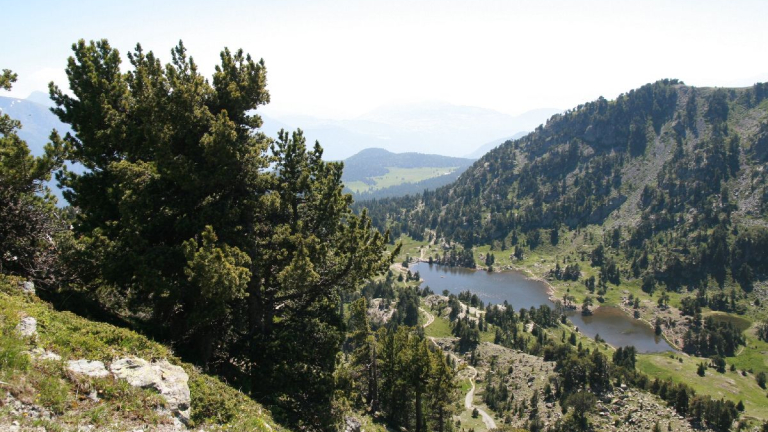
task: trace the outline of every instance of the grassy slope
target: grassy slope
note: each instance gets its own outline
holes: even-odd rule
[[[371,177],[375,185],[370,185],[360,181],[354,181],[346,183],[345,186],[356,193],[359,193],[377,190],[406,183],[415,183],[432,178],[441,176],[455,171],[459,167],[431,167],[409,168],[404,168],[388,167],[389,172],[383,176]]]
[[[9,407],[0,408],[0,421],[19,421],[24,426],[45,426],[50,431],[63,431],[72,429],[79,425],[91,424],[98,428],[119,426],[117,430],[132,430],[141,425],[160,425],[168,423],[168,419],[158,415],[154,409],[163,404],[162,398],[148,390],[135,389],[124,382],[110,379],[90,379],[74,376],[66,371],[65,362],[72,359],[100,360],[108,363],[119,357],[137,356],[148,360],[166,358],[172,363],[181,366],[187,372],[192,400],[192,418],[197,426],[206,426],[207,431],[226,430],[281,431],[285,429],[275,423],[266,409],[246,396],[213,377],[203,374],[190,364],[182,362],[168,348],[132,331],[107,324],[90,321],[68,312],[55,311],[47,302],[18,293],[16,281],[0,276],[0,374],[1,387],[26,404],[42,406],[58,415],[48,422],[30,419],[22,415],[12,416]],[[37,340],[22,340],[16,337],[13,329],[24,315],[37,318]],[[63,361],[32,361],[22,351],[38,347],[60,354]],[[85,396],[89,390],[98,390],[101,401],[93,402]]]
[[[732,372],[728,370],[721,374],[710,368],[706,370],[704,378],[697,375],[697,365],[704,360],[699,358],[683,355],[675,355],[675,359],[671,358],[671,354],[648,354],[639,356],[637,365],[638,369],[651,377],[657,377],[661,379],[671,379],[678,382],[683,382],[692,387],[700,394],[708,394],[715,398],[724,398],[737,402],[743,400],[745,407],[745,416],[765,421],[768,417],[768,400],[765,390],[760,388],[756,383],[754,373],[743,376],[740,370]]]

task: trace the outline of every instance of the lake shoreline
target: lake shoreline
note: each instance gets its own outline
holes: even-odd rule
[[[627,345],[635,345],[641,353],[655,353],[671,351],[679,351],[679,347],[672,343],[665,334],[656,335],[652,324],[645,320],[636,318],[620,305],[598,305],[590,315],[582,315],[582,310],[577,304],[566,309],[570,325],[583,335],[589,337],[600,335],[606,344],[614,348]],[[529,268],[512,265],[500,266],[497,271],[489,272],[484,267],[470,268],[455,266],[445,266],[435,263],[430,264],[428,260],[416,258],[410,266],[418,266],[423,263],[445,274],[439,274],[440,281],[458,277],[465,278],[482,271],[490,275],[502,275],[506,273],[513,275],[513,282],[503,282],[517,284],[521,281],[534,283],[523,289],[529,292],[539,290],[538,298],[542,300],[547,299],[551,308],[556,303],[562,304],[562,300],[558,298],[558,289],[545,278],[536,274]],[[467,289],[479,295],[492,295],[493,299],[487,303],[498,302],[500,296],[512,304],[520,302],[507,296],[512,295],[520,295],[488,286],[498,282],[481,282],[487,279],[465,281],[461,289]],[[444,288],[435,280],[425,280],[425,271],[421,270],[421,282],[427,282],[434,289]],[[526,304],[525,307],[537,306],[538,300],[531,305]],[[642,335],[641,339],[636,339],[637,335]],[[453,290],[460,289],[454,285]],[[447,287],[451,288],[451,281]]]

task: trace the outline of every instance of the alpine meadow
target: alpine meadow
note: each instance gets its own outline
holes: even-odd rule
[[[755,0],[735,0],[734,4],[642,1],[514,2],[477,1],[355,2],[339,0],[212,4],[206,0],[65,5],[45,1],[4,6],[0,84],[0,430],[12,432],[300,432],[662,432],[768,432],[768,63],[758,54],[768,40],[768,4]]]

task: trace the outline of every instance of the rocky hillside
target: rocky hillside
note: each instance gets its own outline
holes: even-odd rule
[[[663,80],[628,92],[611,101],[601,98],[550,118],[546,125],[518,140],[501,145],[476,162],[454,184],[415,196],[364,203],[375,222],[395,235],[406,234],[419,241],[430,241],[496,252],[498,264],[524,263],[526,256],[538,257],[533,272],[559,280],[565,278],[563,268],[578,262],[581,271],[574,280],[588,282],[589,293],[618,304],[618,292],[611,288],[629,284],[649,295],[660,288],[674,294],[670,304],[681,307],[675,294],[684,294],[703,287],[700,307],[712,306],[704,300],[708,287],[736,288],[730,307],[717,310],[743,311],[752,300],[739,303],[747,293],[758,292],[768,274],[768,173],[768,84],[739,89],[695,88],[674,80]]]
[[[604,224],[612,216],[622,216],[620,225],[633,231],[623,233],[628,240],[639,226],[635,239],[640,241],[650,237],[640,222],[650,223],[654,231],[666,230],[674,225],[718,218],[723,211],[734,217],[733,222],[763,226],[767,208],[764,165],[768,156],[768,92],[765,85],[742,89],[693,88],[672,79],[640,87],[611,101],[602,98],[552,117],[545,126],[518,140],[501,145],[476,162],[458,181],[437,191],[415,198],[424,204],[423,210],[398,200],[368,207],[395,215],[394,208],[411,208],[405,218],[390,217],[393,223],[408,224],[411,235],[421,236],[426,229],[438,230],[447,237],[469,245],[497,242],[516,243],[519,238],[534,237],[535,230],[583,227],[592,224]],[[688,214],[681,222],[675,216]]]
[[[140,430],[169,432],[192,429],[209,431],[224,430],[274,431],[286,430],[272,420],[269,411],[233,388],[175,357],[169,349],[127,329],[88,320],[68,312],[57,311],[36,296],[32,284],[3,276],[0,280],[0,422],[0,431],[97,431]]]

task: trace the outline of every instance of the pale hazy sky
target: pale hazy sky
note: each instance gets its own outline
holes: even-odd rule
[[[661,78],[678,78],[697,86],[749,85],[757,80],[768,81],[768,0],[695,1],[451,1],[447,0],[425,1],[176,1],[54,1],[10,0],[0,5],[0,69],[12,68],[20,77],[12,95],[25,98],[32,90],[44,90],[51,79],[66,88],[64,71],[71,44],[78,39],[107,39],[124,54],[138,43],[169,61],[169,51],[181,38],[205,74],[210,76],[222,47],[241,48],[266,62],[272,102],[267,111],[349,119],[384,104],[429,100],[489,108],[513,115],[535,108],[552,107],[565,109],[601,96],[609,97]]]

